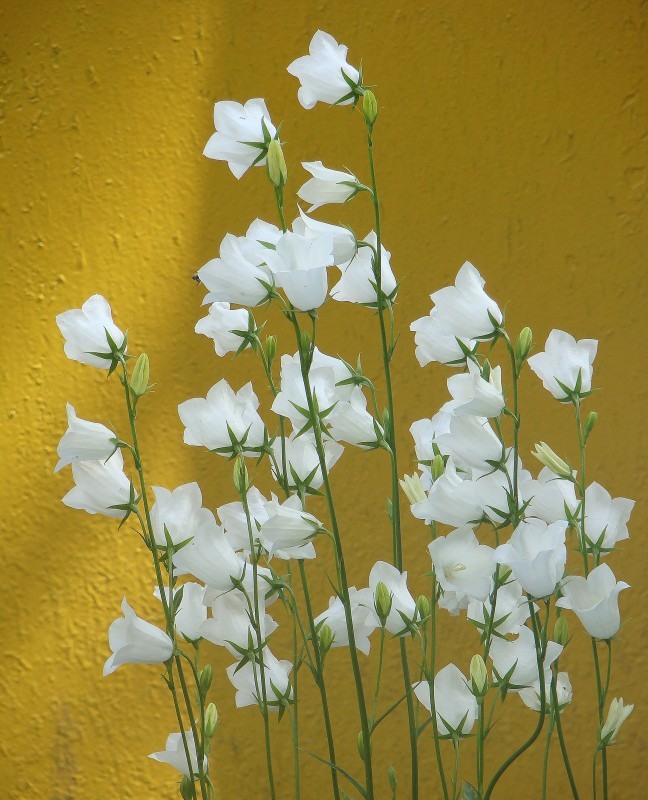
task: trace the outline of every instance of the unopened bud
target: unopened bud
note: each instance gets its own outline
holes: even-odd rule
[[[596,424],[598,419],[598,414],[594,411],[590,411],[587,416],[584,425],[584,437],[586,441],[591,432]]]
[[[387,586],[381,581],[376,586],[374,602],[376,612],[382,626],[384,626],[391,610],[392,604],[392,596]]]
[[[205,711],[204,724],[205,735],[209,740],[213,737],[218,725],[218,713],[214,703],[210,703]]]
[[[180,793],[183,800],[191,800],[195,797],[194,790],[194,783],[192,779],[184,775],[180,783]]]
[[[364,739],[362,731],[361,730],[358,734],[357,742],[358,746],[358,751],[362,759],[365,760],[366,756],[366,752],[365,748]],[[369,753],[371,753],[371,741],[369,744]]]
[[[235,488],[240,495],[244,495],[247,493],[249,486],[249,478],[244,456],[240,455],[236,459],[233,471],[233,481]]]
[[[611,702],[606,720],[601,729],[599,735],[599,739],[601,746],[605,747],[615,743],[616,738],[623,723],[634,709],[634,705],[625,706],[622,698],[614,698]]]
[[[477,654],[472,657],[470,664],[470,675],[473,694],[477,697],[482,697],[488,692],[488,676],[485,663],[481,655]]]
[[[273,335],[267,335],[265,342],[265,348],[266,358],[269,365],[272,366],[276,355],[277,345],[277,337]]]
[[[533,341],[532,332],[529,327],[525,327],[519,334],[515,347],[515,353],[518,363],[522,363],[527,357],[531,349]]]
[[[320,647],[323,654],[326,654],[331,647],[334,639],[334,635],[329,625],[325,624],[319,629],[319,637]]]
[[[130,381],[130,387],[134,395],[139,398],[146,393],[148,387],[150,368],[149,359],[146,353],[142,353],[138,358],[134,367]]]
[[[286,183],[287,177],[287,169],[285,160],[281,145],[278,139],[272,139],[269,144],[266,159],[268,175],[271,182],[275,187],[280,188]]]
[[[370,127],[372,127],[378,115],[378,109],[376,97],[372,91],[368,89],[364,91],[362,109],[365,120]]]
[[[204,697],[211,686],[213,675],[213,671],[211,665],[207,663],[200,672],[199,679],[200,690]]]
[[[561,616],[557,618],[554,628],[553,635],[553,641],[562,646],[566,646],[568,642],[568,624],[565,616]]]
[[[403,479],[399,480],[400,485],[408,500],[412,505],[425,500],[426,496],[418,472],[411,475],[404,475]]]
[[[432,476],[434,481],[438,480],[444,473],[445,469],[445,463],[443,458],[440,454],[436,454],[432,462]]]
[[[548,467],[553,473],[560,477],[567,478],[572,478],[572,472],[568,464],[563,460],[543,441],[535,445],[535,450],[531,454],[540,461],[543,465]]]
[[[389,764],[387,771],[389,783],[393,793],[395,792],[397,787],[397,777],[396,772],[393,766]]]
[[[430,603],[428,599],[425,595],[421,595],[417,598],[416,605],[417,615],[419,620],[427,620],[430,615]]]

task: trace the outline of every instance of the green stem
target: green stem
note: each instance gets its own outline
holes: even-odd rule
[[[554,710],[552,709],[551,715],[546,737],[543,760],[542,779],[542,795],[541,793],[542,800],[546,800],[547,794],[547,784],[548,764],[549,758],[551,737],[554,729]]]
[[[574,800],[579,800],[579,797],[574,778],[567,752],[566,745],[563,733],[558,702],[557,690],[558,670],[558,660],[552,666],[553,679],[551,687],[552,703],[552,709],[558,734],[561,752]]]
[[[476,768],[478,796],[482,796],[483,786],[484,762],[484,697],[477,697],[478,707],[478,730],[476,748]]]
[[[432,584],[430,608],[430,625],[431,629],[430,644],[430,667],[429,671],[430,701],[433,734],[435,753],[439,774],[441,781],[444,800],[449,800],[448,790],[443,761],[441,753],[437,717],[436,712],[434,680],[436,660],[437,626],[437,584],[434,569],[432,575]],[[436,536],[436,523],[432,523],[431,530],[433,540]]]
[[[292,628],[293,646],[293,688],[294,704],[291,715],[291,723],[293,746],[294,775],[295,787],[295,800],[300,800],[300,759],[299,736],[299,714],[298,691],[298,635],[297,616],[298,612],[295,604],[293,608],[292,619],[293,624]],[[292,568],[288,560],[287,565],[289,578],[288,579],[292,593],[293,587],[293,577]],[[294,603],[294,591],[292,595]]]
[[[456,800],[457,794],[457,789],[459,766],[459,741],[457,737],[453,735],[452,739],[454,751],[454,766],[452,778],[452,800]]]
[[[382,670],[384,650],[385,632],[385,627],[381,625],[380,632],[379,659],[374,695],[373,708],[371,718],[371,729],[373,733],[374,721],[376,717]]]

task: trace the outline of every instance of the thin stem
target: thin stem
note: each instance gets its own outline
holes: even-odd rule
[[[558,672],[558,662],[556,661],[552,667],[553,678],[551,686],[552,706],[555,723],[558,734],[561,752],[574,800],[579,800],[579,797],[571,767],[567,751],[561,723],[560,710],[558,706],[557,686]]]
[[[371,716],[371,729],[373,733],[373,723],[376,717],[377,707],[380,688],[380,684],[382,672],[384,649],[385,633],[385,629],[384,625],[381,625],[380,632],[379,657],[377,674],[374,695],[373,708]]]
[[[452,778],[452,796],[453,800],[455,800],[457,796],[457,789],[459,766],[459,754],[460,754],[458,737],[454,736],[453,735],[452,739],[454,751],[454,766]]]
[[[449,800],[449,797],[443,761],[441,753],[436,710],[434,681],[436,658],[437,628],[437,620],[436,616],[437,608],[437,583],[434,569],[432,575],[432,584],[430,608],[430,625],[431,629],[430,646],[430,675],[429,679],[430,691],[430,703],[435,753],[439,774],[441,781],[444,800]],[[436,524],[432,523],[431,530],[433,540],[436,536]]]
[[[478,794],[481,798],[483,787],[484,761],[484,697],[477,697],[478,709],[478,730],[476,748],[476,764],[477,786]]]
[[[541,796],[542,800],[546,800],[547,794],[547,784],[548,764],[549,758],[551,737],[553,732],[555,719],[554,718],[554,712],[552,708],[551,715],[546,737],[543,760],[542,779],[542,792]]]
[[[297,650],[298,644],[297,608],[294,605],[292,616],[293,628],[292,632],[293,640],[293,689],[294,703],[291,714],[291,722],[293,746],[294,773],[295,789],[295,800],[300,800],[300,759],[299,736],[299,714],[298,691],[298,654]],[[287,562],[289,579],[289,583],[292,590],[293,582],[293,577],[292,568],[289,561]]]

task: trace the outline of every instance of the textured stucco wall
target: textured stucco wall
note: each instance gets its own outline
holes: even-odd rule
[[[143,441],[151,483],[172,487],[198,479],[211,506],[232,500],[228,464],[183,445],[177,403],[202,394],[223,374],[239,385],[257,368],[248,360],[217,362],[208,340],[192,335],[203,293],[189,278],[215,252],[224,232],[242,233],[254,216],[273,218],[271,197],[260,169],[237,184],[223,165],[202,159],[215,99],[265,96],[275,121],[285,120],[283,137],[296,188],[298,161],[320,159],[366,173],[360,126],[345,110],[300,110],[295,81],[283,70],[320,26],[345,42],[377,90],[382,113],[377,133],[377,159],[384,201],[384,238],[402,285],[398,312],[402,339],[396,365],[403,470],[413,455],[407,429],[411,420],[432,414],[445,399],[444,369],[418,370],[406,325],[429,310],[428,293],[447,283],[467,257],[480,268],[514,331],[529,323],[539,344],[554,325],[600,341],[595,383],[603,389],[590,403],[601,415],[590,449],[591,474],[616,495],[637,498],[630,539],[610,561],[616,574],[634,587],[621,598],[625,623],[616,650],[611,692],[639,705],[609,759],[618,786],[612,797],[634,796],[644,782],[646,618],[645,370],[642,352],[646,333],[644,261],[646,155],[645,6],[639,2],[385,2],[124,2],[4,2],[0,8],[0,309],[3,325],[0,370],[2,629],[0,715],[0,797],[62,800],[173,798],[173,773],[144,757],[161,746],[173,724],[171,705],[154,667],[129,667],[103,680],[107,627],[118,614],[122,595],[150,619],[160,612],[151,596],[151,567],[134,534],[108,521],[68,510],[58,500],[70,486],[69,474],[51,474],[69,399],[82,417],[124,424],[117,382],[65,360],[53,317],[99,291],[111,299],[119,325],[129,328],[133,348],[148,350],[157,387],[142,415]],[[390,548],[382,510],[387,486],[384,457],[354,453],[333,474],[344,517],[353,582],[364,583],[369,566]],[[229,660],[215,651],[214,697],[223,717],[213,765],[226,797],[263,797],[261,727],[255,710],[234,711],[231,688],[222,671]],[[565,661],[575,688],[575,705],[563,716],[582,796],[589,796],[590,746],[594,736],[593,681],[585,636],[574,621],[575,640]],[[541,437],[576,458],[571,418],[528,375],[523,386],[523,454]],[[375,324],[366,310],[329,307],[322,312],[322,348],[351,357],[362,349],[369,374],[376,374]],[[342,654],[331,661],[332,694],[341,702],[336,725],[355,765],[356,719],[348,709],[351,694]],[[444,618],[440,665],[453,657],[465,667],[476,643],[468,624]],[[536,768],[527,757],[502,785],[502,797],[519,795],[520,777],[528,775],[523,796],[538,797]],[[495,733],[509,751],[533,723],[527,711],[507,714]],[[422,528],[406,519],[406,563],[417,574],[426,541]],[[406,737],[377,738],[377,756],[406,764]],[[566,783],[555,751],[550,797],[566,797]],[[363,232],[370,226],[367,207],[358,201],[345,218]],[[321,766],[304,759],[305,774],[316,788],[327,778]],[[279,775],[289,786],[291,753],[276,751]],[[323,575],[315,581],[320,607],[329,593]],[[289,333],[272,314],[287,350]],[[304,714],[318,729],[315,703]],[[279,634],[275,649],[287,651],[288,641]],[[311,787],[304,800],[323,795]],[[305,747],[320,747],[319,733]]]

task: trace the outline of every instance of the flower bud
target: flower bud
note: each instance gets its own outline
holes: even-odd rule
[[[531,328],[525,326],[519,335],[515,347],[515,352],[516,360],[521,364],[527,357],[531,349],[533,341]]]
[[[146,353],[142,353],[138,358],[133,370],[130,382],[130,387],[133,393],[136,397],[140,397],[146,393],[148,386],[150,368],[149,359]]]
[[[606,720],[601,729],[599,735],[600,746],[605,747],[615,743],[616,738],[623,723],[634,709],[634,705],[624,706],[623,698],[614,698],[611,702]]]
[[[568,642],[568,624],[565,616],[561,616],[557,618],[554,628],[553,635],[553,641],[562,646],[566,646]]]
[[[244,495],[247,493],[249,486],[249,478],[247,469],[244,458],[241,454],[236,459],[233,471],[233,481],[235,488],[240,495]]]
[[[376,586],[374,601],[375,609],[380,621],[381,625],[384,626],[391,610],[392,604],[392,596],[386,584],[381,581]]]
[[[328,651],[332,645],[334,639],[334,635],[331,628],[328,624],[324,624],[319,631],[319,639],[321,651],[325,655]]]
[[[416,603],[417,615],[419,620],[428,620],[430,613],[430,603],[428,599],[425,595],[420,595],[417,599]]]
[[[286,183],[287,177],[287,169],[285,160],[281,145],[278,139],[272,139],[269,144],[267,154],[267,169],[269,178],[271,182],[275,187],[280,188]]]
[[[194,783],[192,779],[186,776],[183,776],[180,783],[180,792],[182,800],[191,800],[195,797],[194,790]]]
[[[543,465],[547,467],[555,474],[560,477],[567,478],[572,478],[572,473],[568,464],[563,460],[543,441],[535,445],[535,449],[532,453]]]
[[[276,355],[277,345],[277,337],[273,335],[267,335],[265,342],[265,348],[266,358],[269,366],[272,366]]]
[[[363,734],[361,730],[358,734],[357,742],[358,746],[358,751],[360,755],[361,759],[365,760],[365,753],[366,753]],[[369,752],[371,752],[371,741],[369,744]]]
[[[396,772],[393,766],[390,764],[387,770],[388,778],[390,786],[393,792],[395,792],[397,787],[397,779]]]
[[[481,655],[477,654],[472,657],[470,664],[470,675],[473,694],[477,697],[482,697],[488,692],[488,676],[486,666]]]
[[[596,423],[598,419],[598,412],[590,411],[587,416],[584,425],[584,436],[585,440],[587,440]]]
[[[372,128],[378,115],[378,109],[376,97],[371,90],[368,89],[364,91],[362,109],[364,118],[367,124]]]
[[[218,726],[218,713],[214,703],[210,703],[205,711],[204,724],[205,736],[208,740],[212,738]]]
[[[411,505],[425,500],[426,496],[418,472],[411,475],[412,476],[405,474],[402,480],[399,480],[400,485]]]
[[[443,458],[440,454],[436,454],[432,462],[432,472],[433,480],[435,481],[443,475],[445,470],[445,463]]]
[[[205,696],[211,685],[213,676],[213,670],[210,664],[206,664],[200,672],[199,679],[200,690],[203,696]]]

